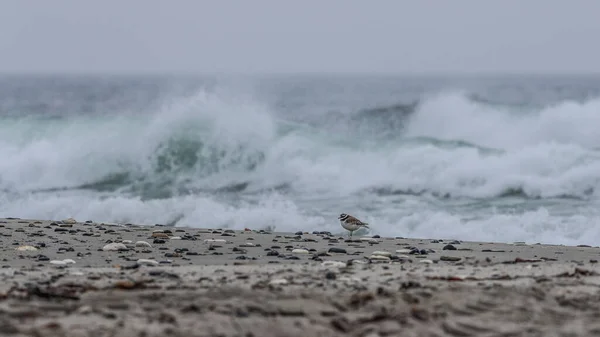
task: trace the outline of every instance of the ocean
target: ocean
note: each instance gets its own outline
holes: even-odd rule
[[[63,76],[3,75],[0,79],[0,217],[90,220],[108,222],[204,227],[271,229],[279,231],[327,231],[343,233],[337,218],[340,213],[349,213],[371,224],[371,235],[511,242],[600,245],[600,77],[569,76],[385,76],[312,74],[308,75],[234,76]]]

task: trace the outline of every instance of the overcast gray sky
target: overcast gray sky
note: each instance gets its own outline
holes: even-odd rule
[[[384,0],[370,1],[348,0],[217,0],[213,1],[191,0],[112,0],[92,1],[70,0],[1,0],[0,5],[0,72],[324,72],[600,72],[600,0],[472,0],[434,1]]]

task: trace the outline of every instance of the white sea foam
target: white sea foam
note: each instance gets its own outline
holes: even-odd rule
[[[190,97],[175,99],[153,114],[100,118],[76,117],[51,121],[30,119],[3,121],[0,127],[0,216],[11,216],[59,219],[70,217],[110,222],[165,223],[178,219],[177,225],[239,228],[272,226],[279,230],[339,230],[336,218],[339,212],[357,213],[371,224],[373,231],[386,235],[454,238],[496,241],[532,241],[600,244],[600,214],[597,210],[600,185],[600,153],[596,148],[600,142],[600,100],[583,103],[565,102],[535,111],[523,112],[474,102],[462,93],[447,93],[425,98],[406,122],[403,132],[395,139],[378,143],[300,127],[282,133],[283,124],[273,108],[252,100],[201,91]],[[503,196],[522,198],[510,207],[503,207]],[[119,173],[128,174],[110,186],[106,176]],[[233,188],[244,183],[237,193],[216,193],[217,188]],[[464,206],[470,202],[480,206],[471,208]]]

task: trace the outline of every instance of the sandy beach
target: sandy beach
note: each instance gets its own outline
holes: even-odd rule
[[[0,335],[5,336],[402,336],[585,336],[600,335],[600,288],[599,248],[582,245],[576,247],[517,242],[508,244],[458,241],[441,238],[417,239],[356,236],[351,239],[339,233],[272,233],[248,229],[243,231],[156,226],[118,225],[68,220],[44,221],[11,218],[0,220]]]

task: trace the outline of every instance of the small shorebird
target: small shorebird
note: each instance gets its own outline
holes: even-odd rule
[[[363,222],[358,219],[357,218],[347,214],[343,213],[338,218],[342,227],[350,232],[349,236],[351,237],[354,231],[355,231],[362,227],[366,228],[370,228],[369,227],[368,223]]]

